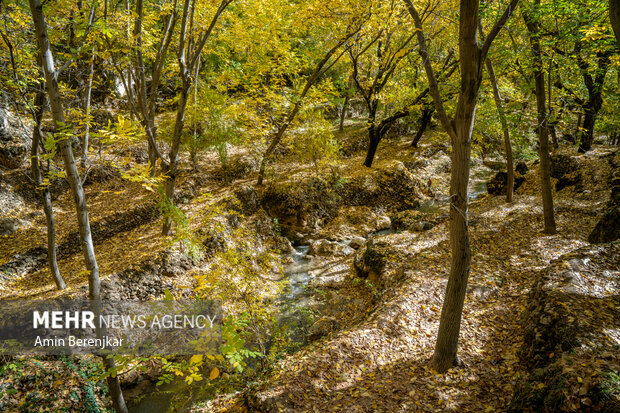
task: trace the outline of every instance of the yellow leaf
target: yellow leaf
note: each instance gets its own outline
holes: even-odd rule
[[[219,376],[219,369],[216,367],[214,367],[211,371],[209,376],[209,380],[213,380]]]
[[[190,364],[193,365],[197,364],[202,362],[203,358],[203,356],[201,355],[193,355],[190,359]]]

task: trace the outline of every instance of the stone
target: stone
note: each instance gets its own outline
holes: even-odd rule
[[[350,255],[355,251],[351,247],[343,243],[335,241],[331,241],[326,239],[311,241],[310,245],[309,254],[315,256],[345,256]]]
[[[0,235],[4,235],[6,236],[11,235],[17,231],[19,229],[20,225],[20,220],[16,218],[2,218],[4,219],[0,219]]]
[[[384,216],[379,216],[376,221],[374,227],[375,225],[376,230],[382,230],[391,228],[392,223],[391,222],[390,218],[388,216],[382,215]]]
[[[521,175],[525,175],[529,170],[526,163],[523,161],[518,161],[515,168],[515,172]]]
[[[568,155],[560,154],[555,154],[550,157],[551,165],[551,177],[558,179],[579,169],[581,165],[578,159],[574,157]]]
[[[351,240],[349,244],[350,247],[354,249],[357,249],[361,247],[366,241],[367,240],[363,237],[359,236],[354,236]]]

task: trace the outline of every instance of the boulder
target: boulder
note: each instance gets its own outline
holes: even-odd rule
[[[588,241],[593,244],[602,243],[608,243],[616,240],[620,238],[620,206],[615,206],[606,212],[596,225],[595,227],[588,237]]]
[[[350,247],[354,249],[357,249],[361,247],[366,241],[367,240],[363,237],[359,236],[354,236],[351,240],[349,244]]]
[[[515,168],[515,172],[521,175],[525,175],[529,170],[526,163],[523,161],[518,161]]]
[[[620,244],[609,244],[604,246],[586,246],[563,256],[553,262],[541,273],[529,293],[527,306],[522,316],[523,342],[519,355],[527,373],[516,382],[509,411],[617,411],[620,404],[616,393],[605,394],[601,390],[610,384],[600,372],[617,369],[618,361],[617,331],[618,307],[617,291],[620,286]]]
[[[20,220],[16,218],[3,218],[1,219],[0,220],[0,235],[4,235],[6,236],[11,235],[17,231],[19,229],[20,225]]]
[[[392,224],[390,218],[387,216],[383,215],[378,217],[375,223],[374,227],[378,230],[382,230],[391,228]]]
[[[357,271],[358,276],[365,278],[372,276],[375,278],[381,274],[387,263],[391,248],[391,245],[382,238],[370,238],[358,251],[354,259],[354,266]]]
[[[590,234],[587,240],[591,243],[608,243],[616,240],[620,238],[620,172],[616,172],[612,177],[610,181],[611,189],[611,195],[610,200],[607,206],[607,210],[603,215]]]
[[[551,165],[551,177],[558,179],[577,170],[581,167],[581,164],[577,158],[575,157],[563,154],[555,154],[550,157]]]
[[[362,205],[374,207],[386,207],[399,210],[418,207],[421,199],[427,198],[423,192],[424,186],[401,161],[394,161],[390,163],[361,176],[352,178],[337,189],[345,204],[355,206]]]
[[[351,255],[354,251],[351,247],[343,243],[335,241],[330,241],[326,239],[312,241],[310,244],[309,254],[315,256],[344,256]]]

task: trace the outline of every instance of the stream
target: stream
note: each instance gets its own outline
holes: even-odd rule
[[[487,183],[497,172],[485,167],[481,168],[483,169],[473,171],[470,177],[468,188],[468,197],[470,202],[475,200],[487,193]],[[441,194],[436,196],[432,199],[424,202],[417,208],[420,212],[427,213],[433,213],[439,211],[441,207],[447,204],[449,197],[448,195]]]
[[[275,302],[278,307],[277,317],[278,325],[285,327],[288,332],[289,348],[301,347],[307,344],[307,331],[314,319],[318,302],[314,297],[314,292],[307,288],[313,276],[309,273],[321,266],[322,260],[308,257],[310,245],[297,245],[291,253],[292,262],[283,268],[284,280],[288,280],[282,292]],[[154,382],[150,385],[140,385],[126,391],[128,410],[132,413],[147,413],[167,411],[175,393],[187,386],[182,382],[174,382],[167,385],[155,387]],[[487,182],[496,172],[486,168],[474,171],[470,179],[468,194],[470,201],[477,199],[487,192]],[[421,204],[417,209],[425,213],[431,213],[439,211],[441,207],[447,204],[449,197],[445,195],[439,195],[434,198]],[[367,235],[374,236],[388,235],[394,232],[391,227]],[[349,247],[349,239],[338,242],[342,247]],[[266,344],[268,350],[273,344],[270,339]]]

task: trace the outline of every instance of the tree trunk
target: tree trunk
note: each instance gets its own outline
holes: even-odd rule
[[[538,20],[533,20],[532,16],[524,15],[525,20],[530,36],[530,40],[534,63],[534,69],[536,96],[538,113],[538,122],[537,131],[539,138],[540,172],[543,205],[544,221],[544,232],[548,234],[553,234],[557,232],[554,215],[551,183],[550,176],[551,165],[550,164],[547,119],[545,100],[545,86],[540,42],[539,25]],[[540,0],[535,0],[533,16],[538,16],[538,10],[540,6]]]
[[[191,81],[184,81],[177,106],[177,112],[173,137],[173,142],[169,154],[169,163],[166,165],[162,165],[162,169],[166,177],[164,184],[166,198],[172,205],[174,202],[174,196],[176,177],[178,165],[178,157],[181,141],[189,92],[191,87]],[[171,235],[172,221],[168,213],[164,218],[162,230],[162,235]]]
[[[617,48],[620,48],[620,0],[609,0],[609,13],[611,25],[615,34],[617,42]]]
[[[421,116],[420,125],[416,134],[413,139],[411,143],[412,147],[416,148],[427,127],[431,120],[434,109],[432,106],[427,106],[425,105]]]
[[[459,56],[461,72],[460,92],[454,119],[450,120],[445,111],[435,74],[430,61],[420,18],[416,9],[411,0],[405,0],[407,7],[415,22],[420,50],[429,82],[429,89],[433,98],[438,115],[452,142],[452,164],[450,194],[450,217],[451,269],[446,290],[432,364],[439,372],[443,372],[458,363],[457,350],[463,308],[471,261],[471,252],[468,233],[468,188],[471,148],[471,138],[475,116],[477,97],[482,77],[482,66],[491,44],[512,13],[519,0],[511,0],[510,4],[492,28],[482,47],[479,46],[477,37],[479,0],[461,0],[460,5],[459,30]]]
[[[369,134],[369,144],[365,161],[363,166],[371,167],[373,162],[376,151],[381,139],[380,132],[375,125],[371,125],[368,130]]]
[[[86,87],[85,96],[85,100],[84,105],[85,109],[86,121],[84,135],[82,145],[82,156],[81,163],[83,168],[85,168],[87,163],[88,158],[89,140],[90,136],[91,110],[91,103],[92,89],[94,70],[95,49],[93,48],[91,59],[89,67],[89,75]]]
[[[100,300],[100,286],[99,271],[93,245],[83,187],[77,170],[74,156],[72,150],[70,139],[64,137],[59,143],[65,167],[67,177],[74,199],[79,227],[80,239],[86,265],[89,272],[89,299],[94,300]],[[41,60],[43,64],[47,92],[53,119],[57,128],[66,128],[60,94],[55,71],[52,52],[50,46],[42,6],[40,0],[29,0],[30,7],[35,27]],[[118,378],[109,376],[107,382],[115,410],[121,413],[128,413],[123,397]],[[114,367],[114,359],[107,359],[103,356],[103,361],[106,368],[110,369]]]
[[[604,80],[610,61],[608,56],[602,56],[599,60],[597,73],[594,78],[589,74],[584,74],[584,78],[589,94],[588,99],[583,107],[585,116],[584,117],[579,149],[579,152],[584,153],[591,149],[594,137],[595,124],[600,110],[603,104],[603,98],[602,93]]]
[[[59,290],[66,288],[66,284],[59,271],[57,260],[57,250],[55,238],[56,234],[55,229],[55,221],[50,192],[48,186],[43,184],[43,180],[39,164],[39,146],[41,142],[41,123],[43,115],[45,103],[45,96],[44,85],[40,84],[41,89],[37,92],[34,105],[34,122],[33,135],[31,151],[31,170],[33,179],[41,193],[43,207],[46,218],[47,236],[47,254],[50,271],[56,285]]]
[[[348,108],[349,104],[350,97],[347,93],[347,95],[345,95],[345,100],[342,107],[340,116],[339,127],[339,132],[342,133],[344,129],[344,122]]]
[[[486,62],[487,71],[492,85],[494,98],[501,124],[504,138],[507,168],[507,186],[506,201],[510,203],[513,199],[514,177],[514,171],[512,149],[508,125],[503,107],[502,100],[496,78],[493,65],[490,59],[487,57]]]
[[[316,66],[311,74],[306,81],[303,89],[296,101],[294,106],[278,129],[274,137],[262,158],[257,181],[257,185],[263,184],[266,167],[274,150],[280,142],[285,132],[290,125],[301,108],[305,97],[310,89],[318,80],[324,72],[323,68],[339,48],[351,37],[358,32],[359,28],[357,28],[340,39],[338,43],[327,52]],[[340,58],[342,54],[335,58],[333,62],[328,67],[332,67]]]
[[[578,152],[583,153],[587,152],[591,149],[594,138],[594,134],[595,124],[599,108],[595,108],[593,104],[588,104],[584,109],[584,115],[583,124],[580,135]]]
[[[471,142],[477,99],[482,73],[480,58],[480,50],[477,45],[478,1],[466,1],[461,1],[460,34],[459,47],[461,59],[461,90],[453,122],[454,133],[452,135],[452,163],[450,193],[450,238],[452,255],[451,268],[446,290],[435,349],[432,361],[435,368],[442,373],[459,362],[457,355],[459,333],[471,261],[471,251],[468,230],[468,187],[470,167]]]

